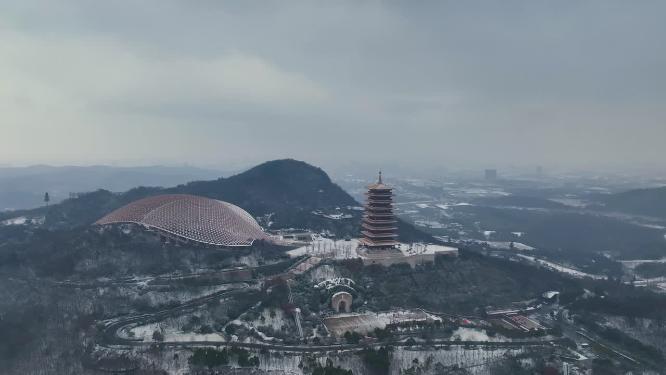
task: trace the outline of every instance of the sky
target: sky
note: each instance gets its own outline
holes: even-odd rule
[[[666,21],[666,1],[647,1],[176,1],[0,0],[0,165],[52,164],[173,165],[185,164],[223,168],[288,157],[330,167],[364,163],[395,164],[431,168],[449,168],[473,166],[532,165],[581,167],[655,165],[666,164]]]

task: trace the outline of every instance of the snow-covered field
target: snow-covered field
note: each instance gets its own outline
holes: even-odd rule
[[[4,225],[25,225],[28,219],[26,217],[22,216],[20,217],[18,217],[5,220],[1,223]]]
[[[435,206],[443,210],[447,210],[453,207],[471,206],[472,204],[464,202],[459,202],[461,203],[451,204],[436,204]]]
[[[427,220],[416,220],[413,224],[420,227],[424,227],[434,229],[441,229],[446,228],[445,224],[443,224],[437,221]]]
[[[578,270],[555,263],[552,262],[521,254],[518,254],[518,256],[529,261],[545,266],[556,271],[570,275],[577,278],[605,279],[605,276],[586,273]]]
[[[310,279],[311,283],[316,284],[322,281],[332,279],[338,278],[342,276],[336,269],[335,267],[331,265],[327,264],[320,266],[313,269],[307,274]]]
[[[666,343],[666,325],[660,322],[650,319],[639,318],[631,319],[619,316],[610,316],[605,316],[607,325],[620,330],[633,338],[642,342],[660,349],[665,353]]]
[[[335,240],[327,238],[319,237],[312,242],[313,243],[285,252],[292,258],[304,255],[319,256],[337,259],[346,259],[359,257],[356,251],[358,245],[358,240],[354,239],[348,240]]]
[[[183,302],[226,290],[233,289],[235,285],[225,284],[224,285],[195,287],[190,287],[186,290],[169,290],[161,291],[157,290],[143,291],[136,291],[130,288],[118,288],[126,291],[124,293],[129,296],[133,303],[141,302],[154,307],[166,304],[174,301]]]
[[[641,264],[648,263],[666,263],[666,258],[662,258],[660,259],[656,259],[652,260],[648,259],[644,260],[643,259],[631,260],[621,260],[619,261],[625,268],[633,270],[635,267]]]
[[[398,310],[389,312],[373,313],[346,313],[333,316],[324,319],[324,323],[329,331],[336,336],[343,336],[345,332],[352,331],[360,333],[367,333],[372,331],[376,328],[384,329],[389,324],[417,321],[433,320],[442,320],[440,318],[420,310]]]
[[[165,342],[207,341],[226,342],[226,340],[220,333],[202,334],[187,332],[183,332],[178,330],[161,322],[131,328],[128,332],[120,333],[125,337],[139,339],[148,342],[154,341],[153,338],[153,334],[156,330],[163,334]],[[131,332],[134,334],[127,334]]]
[[[448,346],[448,348],[428,349],[416,349],[404,347],[396,348],[393,353],[393,357],[389,374],[394,375],[398,375],[403,373],[409,368],[415,369],[414,373],[423,374],[436,374],[447,373],[447,369],[457,365],[459,368],[463,368],[467,371],[466,374],[477,375],[488,374],[492,365],[508,357],[513,357],[523,353],[523,349],[519,348],[507,349],[495,349],[480,347]]]
[[[457,253],[457,248],[442,245],[428,244],[416,243],[408,244],[404,243],[400,243],[397,247],[405,256],[420,254],[448,254]]]
[[[522,348],[508,349],[494,349],[479,347],[465,347],[461,345],[454,345],[435,349],[395,348],[392,353],[389,374],[394,375],[404,374],[409,369],[412,373],[426,375],[447,373],[452,367],[457,366],[466,369],[468,374],[477,375],[488,374],[492,365],[506,358],[516,356],[524,352]],[[260,369],[267,371],[279,371],[285,374],[303,374],[304,370],[298,366],[303,362],[307,362],[304,355],[289,354],[279,355],[273,354],[269,355],[260,355]],[[324,355],[310,355],[309,358],[313,358],[323,366],[327,358],[332,360],[334,366],[349,369],[355,374],[364,374],[368,372],[360,357],[351,352],[331,352]]]
[[[309,245],[288,251],[287,254],[291,257],[306,255],[336,259],[344,259],[359,258],[360,256],[358,251],[359,245],[358,239],[342,240],[335,240],[323,238],[319,238]],[[406,256],[420,254],[449,253],[457,251],[456,248],[441,245],[414,243],[401,243],[396,247]]]
[[[513,250],[524,251],[531,251],[535,250],[535,248],[520,242],[512,242],[490,241],[492,242],[487,242],[490,247],[496,249],[507,250],[511,249],[513,243]]]
[[[264,309],[260,311],[259,315],[256,319],[248,321],[241,319],[234,320],[231,324],[241,325],[249,329],[254,329],[257,335],[264,341],[275,341],[276,337],[268,336],[263,332],[266,328],[270,331],[280,332],[288,323],[292,318],[286,315],[282,309]]]
[[[18,216],[20,217],[16,217],[5,220],[0,222],[1,225],[7,225],[5,226],[14,225],[23,225],[32,224],[39,225],[43,224],[45,220],[45,216],[29,218],[24,216]]]
[[[492,249],[503,250],[511,250],[511,245],[513,242],[513,250],[522,251],[531,251],[535,250],[535,248],[526,244],[520,242],[512,241],[490,241],[466,238],[458,242],[471,242],[479,244],[485,244]]]
[[[452,333],[451,338],[452,340],[471,341],[504,341],[507,339],[501,336],[489,337],[484,329],[479,329],[463,327],[459,327]]]

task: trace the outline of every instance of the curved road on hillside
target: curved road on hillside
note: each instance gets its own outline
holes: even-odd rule
[[[170,347],[221,346],[228,347],[237,347],[251,349],[266,349],[293,352],[326,352],[338,350],[360,350],[369,346],[375,347],[388,345],[395,346],[444,346],[448,345],[455,346],[476,346],[513,348],[517,347],[553,345],[563,341],[559,339],[551,340],[505,341],[496,342],[490,341],[468,341],[434,340],[427,342],[418,342],[414,343],[404,340],[393,340],[378,342],[370,344],[343,344],[321,345],[293,345],[270,343],[253,343],[210,341],[180,341],[166,342],[144,341],[140,339],[131,339],[120,337],[117,333],[129,325],[143,325],[158,322],[167,318],[192,311],[214,299],[241,294],[254,289],[235,289],[217,292],[206,296],[193,299],[180,305],[153,313],[109,320],[107,324],[98,336],[98,344],[107,348],[150,346],[157,344]]]
[[[339,350],[361,350],[369,346],[375,347],[388,345],[395,346],[479,346],[501,348],[514,348],[518,347],[555,345],[561,341],[560,339],[550,340],[507,341],[496,342],[486,341],[468,341],[434,340],[426,342],[407,342],[407,339],[383,341],[369,344],[298,345],[256,342],[252,343],[209,341],[183,341],[165,342],[143,341],[143,339],[132,339],[120,337],[118,333],[123,329],[132,325],[143,325],[158,322],[171,317],[194,311],[213,300],[258,290],[251,287],[263,279],[258,279],[237,283],[241,286],[235,289],[220,291],[185,302],[175,306],[151,313],[111,319],[106,321],[106,325],[98,335],[98,345],[110,348],[150,346],[157,344],[170,347],[183,347],[214,346],[235,347],[251,349],[264,349],[306,353],[319,352],[327,352]],[[290,269],[303,260],[299,260]],[[272,275],[265,278],[276,277]]]

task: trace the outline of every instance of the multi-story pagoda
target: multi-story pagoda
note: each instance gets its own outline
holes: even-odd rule
[[[393,212],[393,195],[392,188],[384,184],[383,185],[381,172],[379,172],[378,182],[369,186],[366,195],[366,202],[364,215],[362,221],[362,228],[361,232],[363,236],[359,242],[368,249],[388,249],[393,248],[398,244],[397,239],[397,221]]]

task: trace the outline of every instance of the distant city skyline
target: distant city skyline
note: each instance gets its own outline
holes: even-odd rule
[[[582,3],[524,2],[321,2],[273,1],[258,3],[187,2],[171,1],[147,2],[121,1],[108,2],[24,0],[0,3],[3,19],[0,31],[0,108],[1,114],[0,165],[188,165],[222,169],[247,167],[269,159],[296,158],[331,170],[357,165],[395,165],[425,169],[504,169],[510,166],[583,169],[606,168],[666,168],[666,77],[662,72],[666,57],[663,41],[665,2],[590,1]]]

